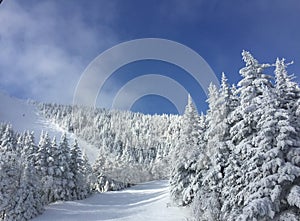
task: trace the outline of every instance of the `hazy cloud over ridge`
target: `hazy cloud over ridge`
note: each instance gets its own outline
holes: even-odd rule
[[[98,12],[98,22],[97,26],[92,26],[85,20],[79,5],[65,4],[55,4],[55,1],[35,1],[35,4],[22,1],[4,1],[0,8],[0,74],[2,90],[15,88],[14,94],[22,94],[23,98],[29,97],[44,101],[54,101],[71,103],[74,89],[81,73],[93,57],[109,44],[113,45],[114,35],[108,24],[112,18],[111,13],[114,7],[109,4],[110,9],[109,16],[105,16],[105,8]]]

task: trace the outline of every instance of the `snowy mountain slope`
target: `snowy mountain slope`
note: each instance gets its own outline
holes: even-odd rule
[[[167,206],[169,202],[169,198],[168,181],[155,181],[141,184],[140,184],[125,190],[121,191],[96,194],[87,199],[78,201],[58,202],[46,207],[46,211],[41,215],[32,220],[37,221],[60,220],[65,221],[77,221],[87,220],[92,221],[96,220],[129,221],[141,221],[145,220],[158,221],[184,221],[189,217],[187,209]]]
[[[1,104],[0,113],[0,122],[3,122],[12,124],[14,129],[19,132],[23,132],[25,130],[31,130],[35,131],[37,137],[42,130],[48,130],[48,126],[46,122],[42,117],[38,115],[34,106],[27,103],[28,102],[11,97],[10,96],[0,92],[0,100]],[[49,130],[49,133],[55,131]],[[54,133],[55,135],[58,133]]]
[[[25,130],[34,131],[36,140],[37,142],[42,131],[45,131],[49,133],[50,137],[56,136],[59,141],[62,134],[66,132],[71,144],[77,139],[80,147],[87,155],[91,163],[95,163],[94,162],[98,153],[98,151],[96,147],[87,143],[87,142],[83,140],[78,138],[73,134],[65,131],[57,125],[40,115],[35,105],[29,103],[29,102],[12,97],[0,91],[0,101],[1,105],[0,110],[0,123],[8,123],[12,124],[14,130],[19,132],[23,132]]]

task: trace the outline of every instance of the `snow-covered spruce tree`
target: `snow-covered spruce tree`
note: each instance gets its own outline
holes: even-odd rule
[[[239,95],[239,106],[235,109],[230,121],[234,123],[234,124],[230,131],[233,142],[236,144],[240,142],[246,137],[252,134],[255,130],[256,121],[258,116],[253,116],[253,112],[257,109],[256,98],[262,95],[263,91],[265,87],[273,87],[270,81],[271,77],[263,73],[264,69],[265,69],[271,66],[268,64],[259,64],[257,60],[247,51],[242,52],[243,59],[247,66],[240,70],[240,73],[243,78],[238,84],[239,88],[236,90]]]
[[[221,201],[222,184],[222,180],[224,176],[224,171],[228,164],[227,160],[230,154],[230,149],[231,143],[229,133],[229,126],[227,118],[232,109],[231,99],[232,99],[231,91],[224,73],[222,75],[222,83],[219,93],[215,85],[210,84],[209,91],[209,99],[208,97],[209,109],[207,115],[207,128],[205,133],[207,142],[206,151],[209,158],[209,169],[201,171],[203,176],[201,185],[197,194],[197,199],[193,204],[195,214],[194,214],[197,220],[219,220],[221,209],[222,199]]]
[[[74,175],[71,170],[70,165],[71,159],[70,148],[69,146],[67,137],[65,133],[62,136],[58,146],[58,153],[57,160],[59,167],[61,171],[61,175],[60,180],[58,177],[58,182],[60,182],[57,187],[55,197],[58,200],[68,200],[72,199],[72,194],[71,196],[72,189],[75,186],[74,181]]]
[[[41,185],[43,201],[45,205],[49,203],[48,196],[49,190],[53,185],[53,181],[52,176],[48,175],[49,164],[48,166],[49,155],[49,151],[46,151],[51,149],[51,143],[50,138],[47,132],[42,131],[38,145],[37,153],[35,155],[35,161],[34,163],[36,171],[38,176],[41,181]]]
[[[232,126],[231,123],[232,125],[232,120],[234,120],[234,118],[232,116],[233,112],[240,104],[240,100],[239,98],[237,89],[235,84],[232,84],[230,88],[230,111],[227,122],[228,122],[229,125]]]
[[[40,180],[36,173],[36,170],[34,166],[31,161],[24,160],[21,165],[22,170],[19,186],[15,196],[14,200],[13,210],[10,211],[10,216],[13,217],[13,220],[28,220],[40,214],[44,209],[44,202],[43,202],[40,190]]]
[[[56,190],[60,189],[61,183],[62,171],[58,160],[60,151],[56,141],[56,137],[53,137],[51,144],[46,146],[47,160],[47,169],[46,174],[43,178],[44,184],[43,182],[43,186],[44,198],[46,203],[51,203],[61,199],[60,198],[57,193],[58,191]]]
[[[193,214],[196,220],[217,220],[219,214],[220,208],[220,204],[218,194],[216,189],[211,188],[211,185],[216,183],[221,177],[219,174],[219,169],[214,167],[214,160],[215,159],[211,160],[216,154],[217,145],[219,144],[217,139],[213,139],[216,134],[218,134],[213,132],[215,124],[213,123],[219,121],[214,117],[217,117],[217,101],[219,98],[219,94],[218,90],[216,86],[210,83],[209,90],[209,94],[208,98],[209,108],[206,118],[207,127],[205,133],[203,137],[206,141],[205,153],[207,154],[207,167],[198,172],[198,177],[199,187],[196,192],[194,199],[191,205]]]
[[[171,195],[175,203],[182,206],[189,204],[192,200],[196,191],[199,187],[199,177],[200,171],[205,164],[206,160],[201,157],[203,152],[202,148],[204,148],[201,138],[202,131],[203,133],[203,128],[200,128],[200,119],[196,109],[193,103],[191,96],[189,96],[188,101],[183,118],[182,124],[182,128],[179,142],[176,148],[173,159],[173,166],[170,179],[170,186]],[[202,162],[198,164],[198,160]]]
[[[38,151],[38,148],[36,144],[35,143],[34,136],[34,132],[32,132],[26,131],[24,134],[24,140],[22,144],[21,153],[21,157],[27,160],[31,165],[35,165],[36,159],[36,155]]]
[[[6,151],[16,152],[17,148],[17,141],[15,137],[14,133],[10,124],[6,124],[3,129],[4,129],[3,133],[0,140],[0,152],[8,152]]]
[[[231,119],[235,119],[236,115],[234,111],[239,105],[240,101],[236,87],[233,84],[230,88],[227,82],[227,80],[223,74],[221,87],[219,93],[217,93],[216,87],[212,86],[208,102],[209,102],[209,109],[207,115],[208,121],[210,125],[206,130],[205,136],[208,141],[212,150],[206,150],[212,153],[209,157],[209,170],[205,171],[201,190],[197,193],[198,195],[196,200],[193,204],[193,209],[195,216],[199,220],[205,219],[210,220],[216,220],[221,219],[220,215],[223,214],[219,206],[224,204],[225,195],[226,196],[230,195],[230,188],[235,184],[235,180],[238,168],[233,160],[229,160],[233,155],[234,145],[232,141],[229,129],[234,125],[234,121]],[[219,134],[214,135],[214,129],[218,128]],[[213,147],[215,143],[217,148]],[[224,182],[226,179],[226,185]]]
[[[42,186],[42,194],[44,203],[46,204],[60,200],[67,200],[71,199],[71,188],[74,188],[73,174],[71,171],[69,166],[70,162],[70,151],[66,134],[62,135],[59,145],[56,144],[56,140],[54,136],[52,143],[50,140],[48,133],[42,133],[38,146],[38,151],[36,157],[35,167],[39,176],[41,180]]]
[[[239,217],[240,220],[271,220],[280,219],[281,214],[284,214],[297,212],[296,205],[292,203],[288,206],[288,192],[292,192],[291,187],[299,185],[299,179],[296,178],[300,176],[300,168],[289,161],[286,156],[292,146],[297,145],[297,141],[294,139],[295,135],[295,130],[290,121],[290,117],[288,111],[279,107],[279,100],[273,90],[267,87],[261,99],[262,106],[257,111],[263,112],[257,123],[257,134],[253,139],[253,143],[255,147],[256,151],[252,157],[248,161],[248,169],[245,174],[252,181],[241,191],[244,196],[244,207],[242,213]],[[293,195],[293,200],[297,201],[297,196]],[[299,207],[298,214],[299,215]]]
[[[83,169],[85,172],[86,182],[88,186],[89,190],[90,193],[92,191],[92,187],[96,180],[96,178],[93,172],[93,169],[91,165],[85,152],[83,152],[83,164],[84,168]]]
[[[36,159],[36,155],[38,148],[34,140],[34,133],[27,131],[24,134],[24,140],[21,149],[22,169],[22,173],[20,186],[18,192],[19,193],[18,200],[16,203],[16,212],[20,218],[20,220],[23,219],[28,220],[38,215],[43,211],[43,207],[45,203],[42,197],[42,189],[41,182],[36,169],[35,166]]]
[[[47,162],[48,155],[47,150],[51,148],[51,142],[48,133],[42,131],[38,145],[38,149],[36,155],[36,159],[35,166],[40,177],[41,178],[45,177],[47,175],[47,171],[48,167]]]
[[[283,150],[285,157],[286,161],[291,164],[287,166],[295,172],[295,167],[300,168],[300,140],[299,136],[300,132],[300,116],[298,111],[300,102],[300,91],[299,87],[297,83],[292,81],[291,76],[289,76],[286,69],[289,64],[285,64],[285,59],[279,60],[278,58],[276,61],[275,77],[276,75],[276,94],[280,96],[279,101],[279,106],[282,109],[280,113],[287,113],[279,116],[281,116],[279,123],[279,135],[277,139],[277,146]],[[289,185],[282,190],[290,192],[290,195],[286,197],[288,202],[291,207],[291,210],[295,209],[295,205],[297,208],[297,214],[300,218],[299,204],[295,203],[300,201],[299,192],[294,190],[297,190],[300,182],[299,177],[295,180],[290,180]],[[281,217],[286,216],[294,216],[293,211],[292,213],[288,210],[283,212],[281,211]],[[291,170],[288,171],[288,173],[292,171]]]
[[[13,211],[19,185],[20,178],[21,174],[21,170],[20,159],[16,154],[11,151],[8,151],[4,152],[0,152],[0,220],[11,221],[9,220],[14,220],[14,218],[12,212]]]
[[[220,189],[217,186],[220,180],[224,175],[224,168],[226,167],[229,154],[230,137],[229,130],[229,125],[227,119],[232,110],[231,97],[231,91],[223,72],[222,78],[222,82],[221,87],[219,93],[216,88],[213,84],[209,89],[210,92],[208,101],[209,103],[209,109],[207,115],[207,124],[208,124],[206,132],[207,148],[207,153],[210,159],[210,170],[206,179],[210,180],[213,184],[212,188]]]
[[[276,118],[278,110],[278,101],[272,89],[266,87],[263,96],[260,97],[260,106],[256,111],[261,116],[257,122],[257,133],[253,138],[253,144],[255,148],[255,152],[248,161],[248,170],[244,172],[245,177],[246,175],[251,182],[241,190],[241,194],[244,194],[243,210],[241,215],[238,218],[242,220],[265,219],[273,219],[276,212],[279,212],[281,186],[277,184],[279,179],[278,169],[285,164],[282,153],[280,149],[276,148],[276,136],[278,136],[278,119]]]
[[[195,161],[190,164],[190,168],[193,173],[191,174],[190,179],[191,183],[188,186],[183,192],[183,199],[186,205],[190,204],[193,200],[197,192],[199,191],[203,181],[203,173],[208,170],[209,166],[208,165],[209,160],[207,155],[206,152],[206,144],[207,140],[205,138],[206,123],[206,119],[204,115],[202,114],[201,113],[198,124],[199,141],[196,148],[198,148],[199,149],[195,150],[195,153],[190,156],[190,161]]]
[[[8,140],[16,140],[16,136],[10,126],[10,137],[7,133],[3,133],[3,141],[5,140],[8,142],[2,142],[2,145],[8,145],[9,148],[5,147],[5,151],[0,153],[0,220],[28,220],[34,217],[43,211],[43,203],[41,199],[40,182],[35,170],[33,158],[34,153],[30,151],[34,144],[34,139],[33,135],[27,132],[19,138],[18,146],[22,150],[21,153],[14,148],[10,148],[11,144]],[[6,138],[11,137],[10,139]]]
[[[271,77],[263,73],[264,69],[270,66],[269,64],[259,64],[248,51],[243,51],[242,54],[243,59],[247,66],[243,68],[239,71],[243,78],[238,84],[239,87],[236,92],[239,94],[240,104],[232,113],[229,119],[229,123],[232,125],[230,129],[230,137],[234,145],[234,146],[228,159],[230,164],[224,171],[222,198],[224,202],[221,209],[222,213],[222,220],[235,220],[240,213],[245,201],[243,193],[241,190],[251,183],[251,178],[245,176],[246,171],[249,169],[248,160],[252,158],[256,151],[252,141],[257,132],[257,123],[263,113],[254,110],[261,108],[259,102],[265,88],[271,88],[273,87],[270,81]]]
[[[0,139],[4,133],[6,126],[6,124],[2,123],[0,123]]]
[[[300,132],[300,91],[299,87],[297,83],[292,81],[292,77],[288,73],[286,69],[289,64],[286,64],[284,59],[277,59],[276,62],[275,76],[276,78],[276,93],[278,97],[279,101],[279,107],[280,107],[288,112],[289,119],[289,123],[281,123],[284,125],[288,125],[293,127],[295,131],[289,134],[293,136],[289,139],[293,140],[294,144],[289,149],[287,155],[288,160],[294,165],[300,166],[300,140],[299,136]]]
[[[87,169],[88,169],[87,161],[83,159],[82,153],[78,145],[78,143],[76,139],[75,142],[72,148],[71,149],[71,154],[70,165],[69,165],[72,175],[73,173],[74,186],[71,190],[71,194],[73,199],[83,199],[87,197],[90,192],[89,174]]]
[[[281,60],[277,58],[275,65],[276,65],[275,74],[275,78],[276,82],[275,86],[277,97],[278,95],[279,102],[279,106],[284,109],[291,110],[294,114],[297,108],[295,101],[297,101],[300,97],[300,91],[299,87],[297,83],[292,81],[292,77],[288,75],[288,73],[286,69],[289,64],[285,64],[285,59],[281,59]]]

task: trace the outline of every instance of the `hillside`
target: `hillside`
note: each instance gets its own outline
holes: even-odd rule
[[[55,137],[59,138],[62,134],[66,132],[69,139],[71,143],[77,138],[79,145],[82,149],[87,155],[91,163],[95,162],[98,151],[96,147],[88,143],[82,139],[78,138],[72,133],[70,133],[48,119],[45,118],[39,111],[36,105],[31,102],[15,98],[8,95],[0,91],[0,100],[1,104],[0,115],[0,123],[8,123],[13,125],[13,129],[21,133],[26,130],[33,131],[37,140],[40,136],[42,131],[48,132],[50,137]]]

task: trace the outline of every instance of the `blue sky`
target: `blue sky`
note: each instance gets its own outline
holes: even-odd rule
[[[71,1],[53,0],[40,1],[36,0],[4,0],[0,6],[0,90],[5,91],[9,94],[21,98],[28,98],[47,102],[72,103],[73,92],[82,73],[90,62],[98,55],[107,49],[122,42],[140,38],[163,38],[179,42],[193,49],[203,57],[220,78],[222,70],[227,74],[230,83],[236,83],[240,78],[238,71],[243,65],[241,58],[241,51],[245,49],[250,51],[260,62],[274,62],[277,57],[282,57],[295,62],[288,70],[290,74],[295,74],[299,83],[300,75],[300,31],[299,27],[300,15],[300,4],[298,0],[255,0],[251,1],[239,0],[218,1],[214,0],[190,0],[184,1],[178,0],[152,1],[130,0],[101,0],[89,1],[75,0]],[[190,92],[200,111],[206,111],[205,96],[203,92],[189,77],[183,70],[172,65],[153,61],[146,61],[128,65],[112,75],[105,86],[115,92],[130,79],[150,71],[168,76],[172,76]],[[168,100],[155,96],[147,96],[134,103],[133,110],[148,113],[176,113],[175,107]]]

